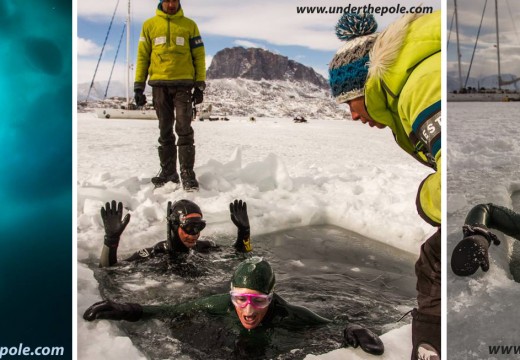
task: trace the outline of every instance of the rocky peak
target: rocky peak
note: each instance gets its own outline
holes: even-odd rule
[[[236,47],[232,48],[226,48],[216,53],[207,72],[208,79],[241,78],[255,80],[278,80],[303,81],[311,83],[325,89],[328,89],[328,82],[324,77],[318,74],[311,68],[303,65],[284,56],[276,54],[266,50],[258,48],[251,48]]]

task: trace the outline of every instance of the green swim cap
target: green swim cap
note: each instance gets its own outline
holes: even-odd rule
[[[231,284],[232,287],[245,288],[259,291],[265,294],[268,294],[272,292],[275,285],[275,275],[269,263],[260,257],[252,257],[240,263],[234,273]]]

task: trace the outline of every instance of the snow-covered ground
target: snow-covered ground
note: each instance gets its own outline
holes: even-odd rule
[[[229,219],[228,203],[237,197],[246,200],[253,234],[262,234],[306,225],[329,224],[340,226],[418,255],[421,242],[433,230],[416,215],[415,200],[417,186],[430,171],[397,147],[389,130],[372,129],[357,122],[333,120],[312,121],[305,124],[294,124],[290,118],[259,118],[253,123],[244,118],[232,117],[230,121],[194,122],[197,151],[195,168],[201,187],[200,192],[186,193],[172,185],[154,191],[148,179],[158,172],[157,143],[157,121],[96,119],[93,113],[79,113],[77,127],[78,168],[77,203],[78,255],[78,359],[133,359],[143,358],[116,326],[106,321],[87,323],[80,318],[85,309],[100,298],[92,271],[84,264],[85,260],[98,258],[104,233],[98,209],[108,200],[115,199],[123,202],[133,216],[120,244],[120,255],[164,240],[165,210],[168,201],[183,198],[194,200],[201,206],[208,224],[204,235],[214,236],[235,234],[235,230]],[[409,324],[382,335],[387,351],[380,359],[407,359],[411,350],[411,331]],[[309,354],[308,359],[373,359],[361,350],[341,349],[318,357]]]
[[[476,204],[489,202],[512,208],[511,194],[520,189],[520,162],[519,103],[449,103],[447,128],[449,149],[448,156],[448,243],[447,250],[449,260],[454,247],[462,238],[461,227],[468,212]],[[518,300],[520,296],[520,284],[514,282],[509,270],[509,261],[513,240],[500,234],[502,245],[490,247],[490,269],[486,274],[479,270],[476,274],[469,277],[456,277],[448,266],[448,312],[447,317],[448,341],[447,346],[450,359],[499,359],[512,358],[507,355],[491,355],[488,347],[502,345],[509,346],[520,345],[518,337]]]

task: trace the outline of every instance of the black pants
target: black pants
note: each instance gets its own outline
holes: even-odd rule
[[[158,140],[161,146],[175,146],[175,137],[173,129],[175,123],[175,132],[178,137],[177,146],[194,145],[194,132],[191,125],[192,118],[191,87],[180,86],[176,87],[166,86],[153,86],[153,102],[159,121],[160,136]]]
[[[431,346],[439,355],[441,350],[441,233],[439,229],[434,235],[427,239],[421,247],[420,256],[415,265],[415,270],[417,278],[417,294],[418,309],[414,309],[413,313],[412,330],[412,337],[413,347],[411,360],[419,360],[418,350],[421,346],[423,352]]]

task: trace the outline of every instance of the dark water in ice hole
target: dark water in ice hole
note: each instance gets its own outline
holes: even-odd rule
[[[306,307],[323,316],[334,320],[334,324],[314,329],[303,329],[299,332],[277,329],[263,337],[251,338],[244,329],[241,333],[227,325],[225,319],[201,315],[195,318],[172,321],[153,320],[135,323],[119,322],[118,326],[126,332],[136,346],[150,359],[212,359],[257,358],[302,359],[308,353],[321,354],[341,347],[343,327],[349,322],[365,326],[380,334],[411,321],[409,315],[399,323],[394,323],[407,311],[415,306],[415,293],[414,256],[400,250],[338,227],[326,225],[296,228],[266,235],[253,236],[253,253],[268,260],[275,270],[277,281],[276,292],[291,303]],[[233,238],[215,240],[223,246],[220,252],[192,255],[182,265],[172,265],[162,258],[105,269],[97,269],[97,262],[90,264],[99,283],[102,297],[124,302],[135,302],[143,304],[174,304],[200,297],[229,291],[229,281],[235,267],[241,261],[227,244],[233,244]]]

